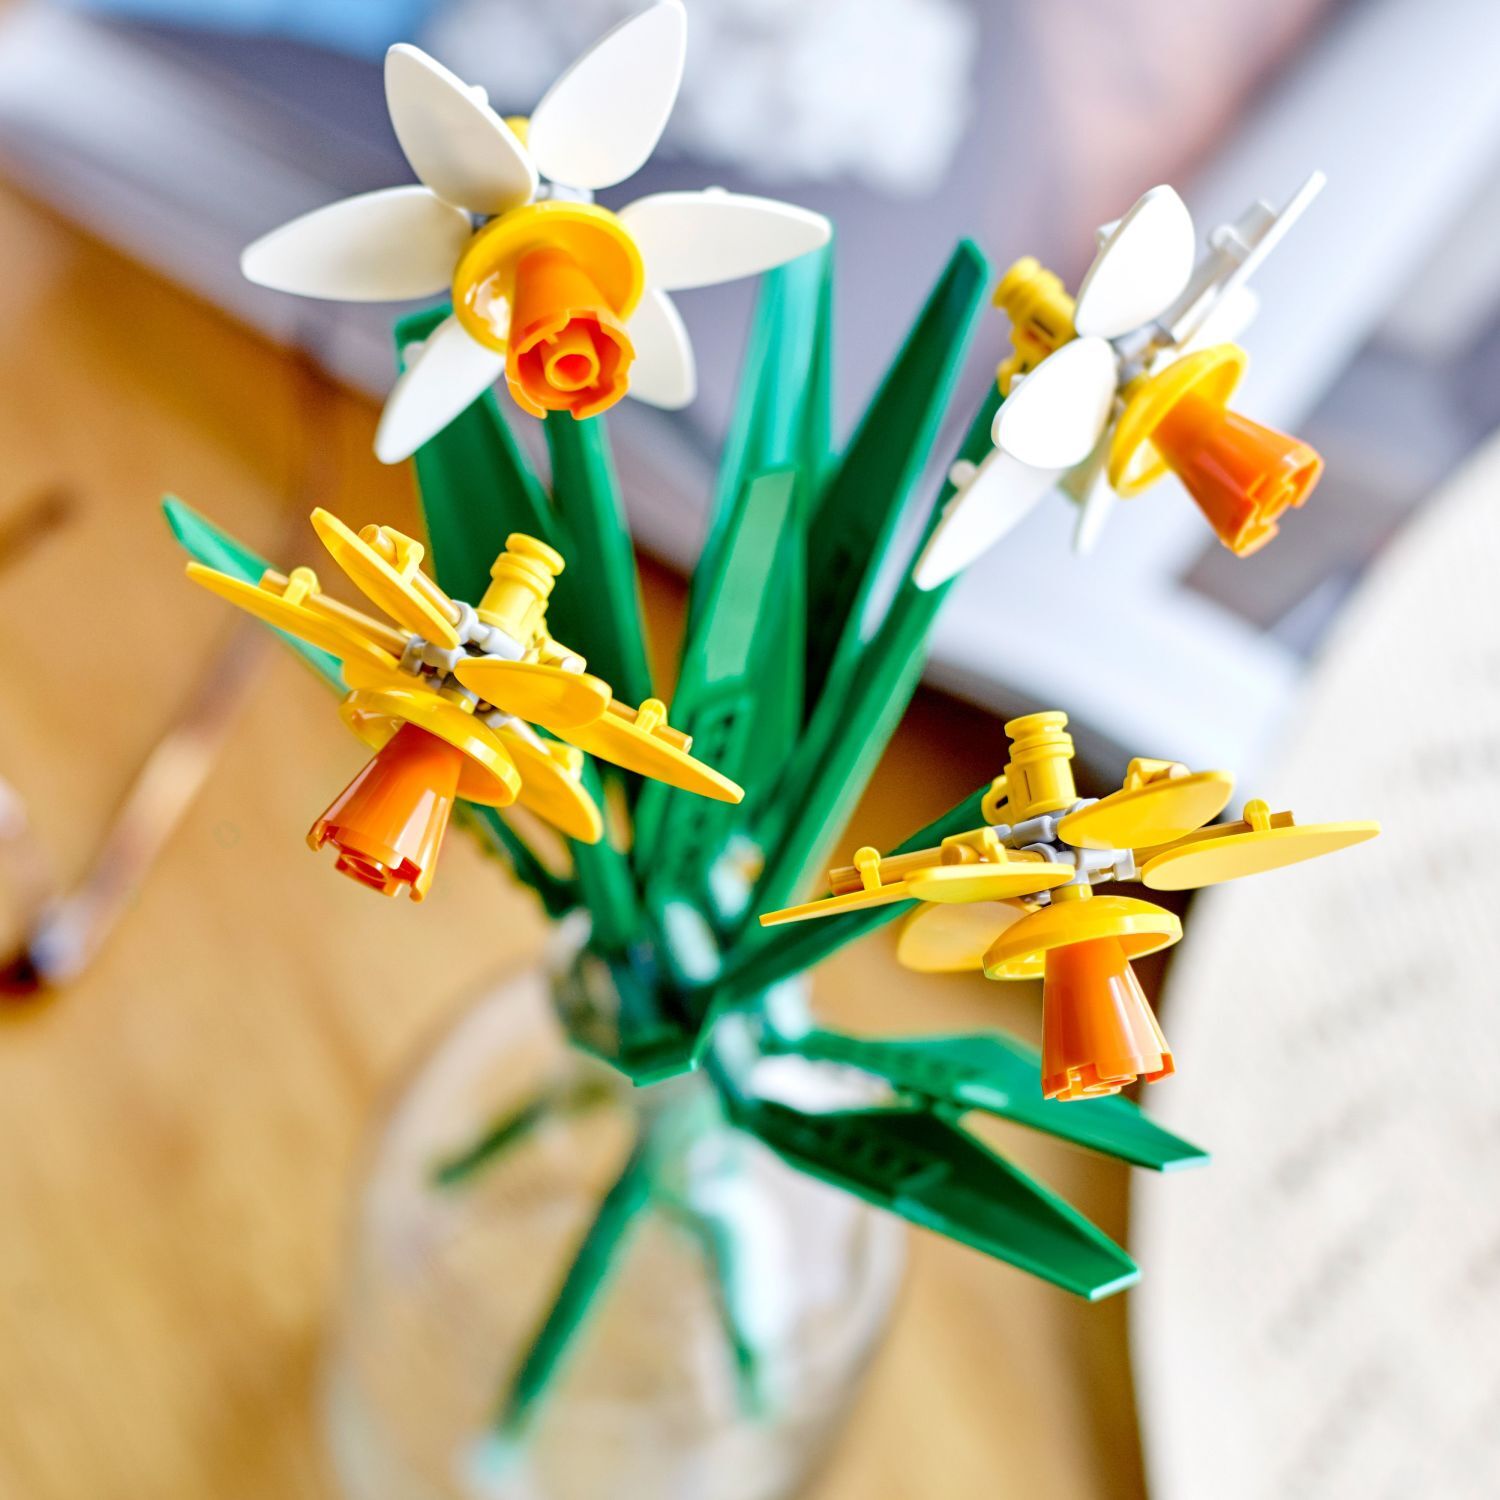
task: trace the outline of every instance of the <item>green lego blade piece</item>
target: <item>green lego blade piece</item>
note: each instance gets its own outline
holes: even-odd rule
[[[642,934],[643,913],[628,857],[614,846],[607,831],[596,845],[570,840],[578,886],[592,919],[591,945],[599,952],[612,956],[625,952]],[[582,785],[598,805],[603,805],[604,795],[598,766],[586,757],[582,768]]]
[[[168,524],[178,542],[197,562],[254,585],[273,566],[176,497],[171,495],[163,497],[162,508]],[[339,662],[332,654],[267,625],[276,636],[316,670],[327,682],[341,693],[346,691]]]
[[[549,627],[557,639],[586,655],[590,670],[610,682],[617,697],[635,707],[653,694],[634,553],[602,418],[579,421],[564,413],[550,413],[543,426],[551,457],[553,503],[571,541],[565,553],[567,566],[548,605]]]
[[[539,1327],[498,1410],[494,1426],[495,1437],[514,1442],[535,1419],[541,1399],[552,1385],[616,1264],[629,1232],[648,1202],[649,1176],[645,1146],[637,1142],[583,1237],[559,1287],[556,1298]]]
[[[712,581],[705,610],[690,631],[673,703],[673,722],[693,739],[694,753],[745,788],[745,802],[737,807],[652,782],[643,789],[636,816],[637,866],[646,877],[648,894],[658,900],[681,896],[709,904],[705,885],[712,865],[748,807],[774,784],[798,731],[801,700],[801,611],[788,611],[782,587],[802,544],[795,509],[796,474],[784,470],[753,477],[745,486],[718,556],[721,575]]]
[[[971,241],[959,243],[860,422],[858,430],[824,487],[809,519],[807,567],[810,631],[805,686],[809,705],[819,702],[837,663],[847,663],[871,635],[867,611],[907,501],[927,463],[985,297],[990,272],[985,258]]]
[[[866,935],[911,910],[916,901],[902,902],[775,928],[747,928],[734,958],[715,982],[715,1014],[737,1006],[797,973],[807,971],[848,943]],[[944,838],[981,826],[985,822],[982,806],[987,786],[973,792],[939,817],[900,843],[889,854],[899,854],[941,843]]]
[[[1093,1301],[1127,1288],[1139,1278],[1139,1270],[1123,1249],[1058,1196],[1038,1184],[931,1108],[891,1108],[807,1114],[771,1100],[739,1098],[731,1102],[739,1123],[798,1168],[908,1219]]]
[[[817,705],[778,795],[783,827],[758,886],[750,911],[757,913],[780,908],[796,898],[826,861],[920,682],[927,638],[951,583],[924,593],[906,576],[873,640],[865,647],[851,646],[847,667],[836,661],[829,688]],[[991,449],[990,428],[1002,398],[992,385],[973,420],[956,458],[978,463]],[[955,489],[950,480],[944,484],[923,531],[929,536]]]
[[[832,301],[832,251],[826,247],[767,274],[762,281],[742,369],[737,402],[725,443],[706,537],[692,583],[685,640],[692,638],[724,572],[723,551],[732,545],[734,523],[746,484],[757,474],[792,467],[799,475],[799,509],[804,522],[828,461],[831,441]],[[788,611],[799,601],[788,600]]]
[[[1151,1170],[1168,1171],[1205,1164],[1209,1154],[1154,1123],[1132,1102],[1120,1096],[1064,1103],[1045,1099],[1040,1088],[1041,1058],[1036,1051],[997,1032],[879,1040],[858,1038],[815,1029],[802,1036],[769,1039],[769,1050],[789,1052],[809,1059],[853,1066],[883,1079],[901,1093],[918,1095],[963,1110],[976,1110],[1014,1121],[1028,1127]]]
[[[489,584],[491,568],[510,533],[519,531],[539,537],[567,555],[567,539],[551,509],[545,492],[502,415],[494,393],[488,390],[456,419],[415,452],[414,470],[431,553],[429,569],[441,587],[455,598],[477,604]],[[396,322],[394,334],[399,369],[406,369],[405,349],[428,336],[449,315],[446,306],[410,314]]]

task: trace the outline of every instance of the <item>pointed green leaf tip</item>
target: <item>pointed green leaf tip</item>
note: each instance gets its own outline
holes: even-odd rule
[[[929,1108],[900,1108],[806,1114],[776,1102],[741,1097],[731,1105],[739,1122],[795,1166],[897,1214],[1093,1301],[1123,1290],[1139,1278],[1139,1270],[1125,1251],[1065,1202]]]
[[[265,572],[274,569],[272,565],[176,497],[168,495],[162,501],[163,514],[176,539],[195,561],[248,583],[258,583]],[[272,627],[266,627],[341,693],[345,690],[340,664],[331,654]]]
[[[1041,1056],[1024,1044],[996,1032],[869,1041],[829,1031],[813,1031],[801,1037],[775,1040],[773,1048],[810,1059],[856,1067],[883,1079],[901,1093],[918,1095],[952,1107],[989,1113],[1145,1168],[1166,1172],[1204,1164],[1208,1153],[1157,1125],[1132,1102],[1120,1096],[1065,1103],[1044,1098],[1040,1085]]]

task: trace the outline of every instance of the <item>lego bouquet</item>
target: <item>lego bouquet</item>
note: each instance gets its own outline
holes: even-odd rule
[[[397,323],[397,379],[375,445],[385,462],[413,457],[426,540],[314,512],[317,537],[374,613],[327,595],[311,567],[279,572],[175,499],[166,509],[197,581],[270,624],[330,683],[344,721],[372,756],[309,829],[344,874],[387,895],[426,897],[455,823],[530,888],[559,927],[553,965],[468,1014],[420,1072],[383,1134],[364,1204],[332,1398],[342,1473],[352,1493],[786,1494],[803,1478],[873,1341],[895,1281],[897,1217],[945,1235],[1091,1300],[1127,1287],[1139,1274],[1124,1249],[965,1128],[980,1111],[1159,1172],[1203,1161],[1201,1150],[1153,1125],[1120,1090],[1171,1073],[1174,1059],[1129,962],[1180,938],[1179,917],[1147,900],[1096,891],[1115,881],[1183,891],[1325,853],[1373,835],[1373,824],[1303,825],[1257,801],[1226,823],[1231,777],[1141,756],[1109,797],[1079,797],[1064,713],[1015,720],[995,777],[890,853],[863,847],[807,902],[920,679],[928,635],[956,573],[1052,491],[1079,502],[1081,545],[1092,545],[1111,503],[1177,471],[1226,547],[1257,550],[1317,481],[1317,454],[1230,411],[1247,275],[1317,189],[1315,181],[1278,214],[1258,204],[1200,259],[1182,201],[1159,187],[1107,229],[1076,299],[1035,262],[1020,262],[998,284],[1016,348],[973,413],[950,412],[962,359],[995,280],[974,244],[956,247],[846,443],[832,434],[832,231],[806,209],[720,191],[656,193],[611,212],[592,198],[635,172],[658,139],[682,73],[684,10],[663,0],[613,31],[562,77],[527,120],[502,120],[476,92],[413,47],[391,49],[386,80],[393,125],[419,181],[307,214],[246,251],[247,275],[292,293],[380,300],[451,293],[451,305]],[[749,274],[763,278],[690,601],[671,709],[653,693],[630,539],[602,414],[624,395],[675,408],[694,396],[692,352],[670,294]],[[899,916],[908,967],[1045,982],[1043,1054],[1001,1033],[872,1040],[817,1025],[803,976],[830,953]],[[559,1016],[575,1055],[537,1065],[538,1014]],[[550,465],[539,475],[510,425],[540,419]],[[919,543],[907,556],[895,544],[915,508]]]

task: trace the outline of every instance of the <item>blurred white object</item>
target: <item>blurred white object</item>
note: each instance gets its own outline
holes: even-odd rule
[[[949,0],[694,0],[688,78],[664,141],[702,161],[729,164],[762,181],[854,177],[890,194],[929,191],[945,172],[964,133],[970,108],[979,27],[970,6]],[[453,0],[424,31],[423,40],[437,55],[458,58],[500,100],[532,98],[564,61],[607,26],[636,9],[636,0],[578,0],[540,5],[531,0]]]
[[[1354,599],[1308,684],[1270,779],[1289,804],[1384,820],[1383,838],[1338,860],[1205,894],[1169,975],[1163,1020],[1177,1047],[1180,1075],[1150,1096],[1151,1115],[1212,1152],[1211,1168],[1162,1190],[1137,1179],[1131,1207],[1132,1251],[1149,1269],[1129,1308],[1151,1495],[1158,1500],[1371,1500],[1378,1494],[1492,1500],[1500,1491],[1494,1400],[1500,1385],[1500,1201],[1492,1191],[1500,1166],[1493,1079],[1499,1069],[1500,869],[1460,851],[1493,848],[1500,832],[1500,695],[1495,692],[1500,626],[1493,599],[1494,560],[1500,553],[1500,438],[1463,469],[1448,491],[1384,556]]]

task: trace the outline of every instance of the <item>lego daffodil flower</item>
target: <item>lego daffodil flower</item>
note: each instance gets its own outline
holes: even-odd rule
[[[490,585],[475,605],[450,598],[422,568],[423,544],[389,527],[369,525],[357,533],[320,507],[311,516],[314,529],[339,568],[391,622],[366,614],[325,594],[311,568],[266,573],[254,583],[193,561],[187,576],[258,619],[337,658],[348,693],[341,707],[342,720],[375,754],[308,831],[312,848],[335,847],[337,871],[388,896],[403,891],[422,901],[431,885],[446,829],[458,798],[499,809],[516,804],[575,840],[596,844],[603,834],[603,816],[581,780],[585,754],[709,798],[738,803],[742,788],[690,754],[691,739],[667,725],[666,705],[652,698],[635,708],[615,700],[610,684],[586,671],[585,659],[552,637],[546,623],[547,602],[565,565],[562,556],[537,538],[513,533],[492,567]]]
[[[785,203],[718,190],[654,193],[613,212],[593,202],[593,193],[632,176],[652,154],[678,94],[685,50],[686,15],[680,0],[659,0],[607,33],[554,83],[528,119],[502,120],[483,95],[419,49],[405,43],[389,49],[384,72],[387,103],[395,134],[421,185],[380,189],[315,210],[267,234],[244,250],[241,269],[253,283],[301,295],[351,301],[418,299],[451,288],[453,312],[421,346],[407,350],[407,367],[387,400],[376,438],[376,455],[389,464],[410,456],[504,375],[516,404],[535,417],[562,410],[580,419],[603,412],[626,394],[668,410],[687,406],[697,391],[692,348],[669,293],[758,274],[824,245],[832,232],[825,217]]]
[[[1095,893],[1096,885],[1136,881],[1153,890],[1191,890],[1280,868],[1364,842],[1380,832],[1373,821],[1299,825],[1288,811],[1273,813],[1263,801],[1250,801],[1240,822],[1214,823],[1233,795],[1233,778],[1221,771],[1194,772],[1181,763],[1142,758],[1131,761],[1122,787],[1099,800],[1080,798],[1072,775],[1073,743],[1064,713],[1045,710],[1009,722],[1010,756],[981,803],[986,824],[948,837],[941,846],[883,857],[873,848],[860,848],[852,865],[830,871],[830,897],[760,916],[766,926],[915,901],[900,941],[897,958],[905,967],[922,972],[980,971],[995,981],[1043,980],[1042,1092],[1047,1099],[1070,1101],[1112,1095],[1138,1080],[1153,1082],[1175,1072],[1174,1058],[1130,962],[1176,943],[1183,936],[1179,917],[1136,897]]]

